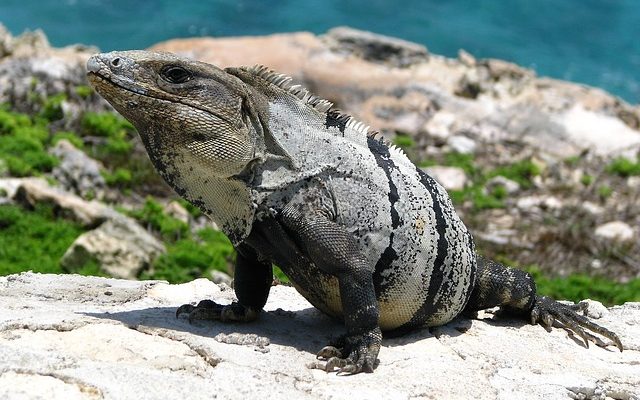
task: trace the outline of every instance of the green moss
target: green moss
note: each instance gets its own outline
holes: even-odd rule
[[[588,298],[599,301],[608,306],[616,304],[620,304],[630,301],[640,301],[640,279],[634,279],[626,283],[620,283],[601,277],[594,277],[583,274],[573,274],[564,278],[558,277],[552,278],[544,275],[537,266],[530,266],[525,269],[533,276],[540,294],[549,296],[555,299],[564,300],[569,300],[576,302]]]
[[[0,159],[4,160],[11,175],[16,176],[20,176],[37,175],[38,173],[50,171],[58,162],[57,158],[47,153],[45,148],[45,144],[48,133],[47,131],[37,127],[17,127],[12,134],[4,135],[0,136]]]
[[[594,179],[593,176],[586,174],[585,174],[580,178],[580,182],[585,186],[588,186],[592,184]]]
[[[93,92],[92,88],[86,85],[78,85],[80,86],[76,86],[74,90],[77,95],[82,98],[86,98],[90,97]]]
[[[78,135],[73,132],[65,131],[59,131],[54,134],[50,144],[55,145],[61,140],[66,139],[78,149],[84,149],[84,143],[82,139]]]
[[[624,157],[620,157],[615,159],[606,167],[606,171],[613,174],[616,174],[623,177],[634,176],[640,175],[640,158],[635,162]]]
[[[27,127],[32,126],[32,122],[30,117],[24,114],[9,111],[8,105],[3,105],[0,108],[0,135],[10,135],[15,133],[16,129],[23,127]]]
[[[474,164],[474,156],[471,154],[466,154],[454,152],[450,152],[445,154],[444,159],[444,165],[453,167],[457,167],[463,169],[468,176],[473,177],[478,171]]]
[[[127,214],[138,220],[144,226],[159,234],[164,240],[170,242],[177,241],[183,238],[188,238],[189,228],[187,224],[175,218],[169,216],[164,213],[162,205],[151,197],[147,197],[144,206],[140,209],[127,211]]]
[[[521,187],[525,189],[530,188],[533,186],[532,178],[540,174],[541,170],[535,163],[530,160],[522,160],[511,165],[499,167],[491,171],[487,175],[487,179],[498,175],[512,180],[520,184]]]
[[[610,197],[612,195],[613,191],[613,189],[606,185],[600,185],[597,190],[598,194],[602,199],[606,199]]]
[[[581,158],[580,156],[576,155],[577,156],[572,156],[568,157],[563,160],[566,165],[572,167],[577,166]]]
[[[132,179],[132,175],[130,170],[123,168],[118,168],[112,172],[106,171],[102,171],[102,175],[107,185],[121,188],[130,186]]]
[[[197,218],[201,216],[202,214],[201,210],[197,207],[187,201],[187,200],[181,198],[177,200],[179,204],[183,206],[189,213],[193,218]]]
[[[413,138],[407,135],[403,134],[397,134],[393,140],[393,143],[397,146],[401,148],[406,150],[407,149],[413,148],[415,145]]]
[[[141,274],[141,279],[163,279],[173,283],[181,283],[190,281],[196,278],[207,277],[212,270],[218,270],[228,273],[228,264],[234,259],[234,251],[232,245],[224,234],[211,228],[204,228],[198,232],[196,238],[183,238],[168,246],[167,252],[156,259],[153,264],[152,272],[147,271]]]
[[[58,93],[58,94],[42,99],[41,100],[41,107],[39,115],[41,117],[48,121],[54,121],[62,119],[64,117],[64,113],[62,108],[62,104],[66,99],[66,93]]]
[[[83,231],[79,225],[69,221],[55,217],[52,207],[38,204],[34,211],[28,211],[14,205],[0,205],[0,275],[17,273],[27,270],[44,273],[62,273],[63,271],[59,264],[59,260],[70,245]],[[87,274],[95,272],[90,265],[78,272]]]
[[[114,113],[108,112],[96,113],[92,112],[88,112],[83,115],[81,123],[83,130],[83,134],[94,136],[111,137],[120,136],[120,132],[125,131],[132,132],[134,129],[132,125],[126,120]]]

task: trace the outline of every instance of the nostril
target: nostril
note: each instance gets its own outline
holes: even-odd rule
[[[118,57],[115,58],[111,60],[111,65],[114,67],[118,67],[120,65],[121,59]]]

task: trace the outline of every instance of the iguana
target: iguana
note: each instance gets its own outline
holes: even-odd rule
[[[472,236],[456,213],[445,189],[408,159],[404,153],[353,118],[334,109],[332,103],[315,96],[289,78],[262,66],[221,69],[209,64],[180,58],[172,54],[141,51],[125,51],[96,54],[87,62],[88,80],[97,91],[137,128],[152,163],[167,183],[180,195],[206,213],[229,238],[237,251],[234,281],[237,302],[222,306],[209,299],[179,307],[175,315],[188,314],[189,320],[254,321],[265,304],[272,282],[272,263],[278,264],[304,298],[323,312],[344,321],[346,333],[319,351],[315,367],[345,373],[372,372],[377,363],[383,332],[398,333],[421,327],[442,325],[461,315],[496,306],[519,314],[548,329],[556,322],[581,336],[587,347],[590,340],[605,345],[587,329],[609,339],[622,351],[622,345],[617,335],[577,312],[586,310],[584,304],[566,305],[536,294],[536,286],[530,274],[481,258],[476,252]]]

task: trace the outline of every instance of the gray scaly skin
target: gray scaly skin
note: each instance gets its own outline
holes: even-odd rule
[[[549,327],[557,322],[580,335],[588,347],[589,339],[603,346],[603,341],[584,329],[590,330],[612,340],[621,351],[623,346],[615,334],[575,312],[585,310],[583,305],[567,306],[536,294],[536,287],[529,274],[477,257],[472,237],[456,213],[444,188],[410,162],[403,152],[380,139],[364,125],[330,108],[333,104],[312,95],[286,77],[262,67],[221,69],[209,64],[182,59],[167,53],[131,51],[99,54],[87,61],[88,77],[94,88],[137,128],[155,168],[178,194],[197,206],[217,224],[236,247],[235,291],[238,301],[224,307],[210,300],[178,308],[177,314],[187,313],[190,320],[250,321],[256,319],[265,304],[272,279],[272,262],[280,266],[298,291],[318,309],[345,322],[346,334],[320,351],[314,367],[346,373],[371,372],[375,368],[383,332],[399,333],[419,327],[444,325],[459,314],[497,306]]]

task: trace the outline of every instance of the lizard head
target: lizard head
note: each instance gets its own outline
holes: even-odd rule
[[[136,127],[155,166],[168,183],[176,189],[180,189],[179,177],[190,171],[205,171],[219,178],[227,178],[241,173],[256,156],[257,135],[251,133],[258,120],[247,103],[249,99],[246,85],[239,79],[212,65],[176,57],[172,54],[141,51],[118,51],[94,55],[87,63],[88,80],[99,94]]]

